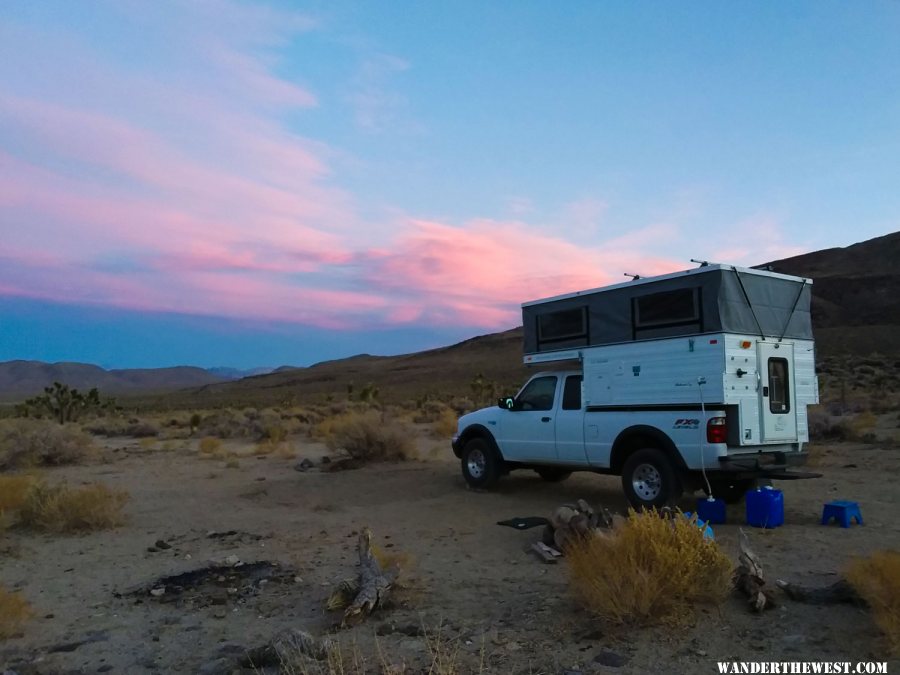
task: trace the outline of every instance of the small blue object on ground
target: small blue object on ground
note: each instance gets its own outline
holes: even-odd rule
[[[849,528],[851,523],[851,519],[856,519],[857,524],[862,525],[863,521],[858,503],[853,501],[839,500],[835,500],[824,505],[822,520],[822,525],[827,525],[833,519],[844,528]]]
[[[697,526],[703,531],[704,538],[710,539],[710,540],[714,539],[714,533],[711,527],[703,520],[698,517],[696,521]],[[683,515],[688,519],[692,518],[692,512],[684,512]]]
[[[712,524],[724,524],[726,521],[726,505],[723,499],[698,498],[696,508],[698,517]]]
[[[769,487],[749,491],[746,496],[746,523],[751,526],[771,529],[780,526],[784,523],[784,506],[783,493],[779,490]]]

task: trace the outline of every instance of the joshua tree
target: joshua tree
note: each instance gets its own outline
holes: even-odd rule
[[[102,402],[97,388],[92,388],[86,395],[81,393],[76,389],[55,381],[52,386],[44,388],[44,393],[25,401],[24,410],[28,412],[34,409],[46,411],[61,424],[76,420],[81,413],[87,410],[113,406],[114,403],[112,399]]]

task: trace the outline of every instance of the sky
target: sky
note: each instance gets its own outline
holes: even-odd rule
[[[753,265],[817,249],[845,245],[900,230],[900,1],[854,3],[814,0],[786,3],[610,2],[239,2],[235,0],[46,0],[0,0],[0,360],[90,361],[107,367],[303,365],[359,353],[396,354],[434,347],[519,325],[521,302],[621,281],[625,272],[645,276],[691,267],[690,258]]]

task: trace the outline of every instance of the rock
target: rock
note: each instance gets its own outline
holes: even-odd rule
[[[112,670],[113,666],[109,664],[105,664],[98,667],[97,672],[108,672]]]
[[[627,662],[627,658],[611,650],[603,649],[594,657],[594,663],[611,668],[618,668],[623,666]]]
[[[228,611],[225,607],[218,607],[213,614],[214,618],[219,619],[223,619],[227,617]]]
[[[325,455],[320,458],[320,463],[323,464],[330,464],[332,460],[329,456]]]
[[[301,472],[305,472],[314,467],[313,463],[309,458],[304,458],[303,460],[294,466],[294,470]]]
[[[160,550],[167,550],[171,548],[171,545],[169,544],[163,540],[157,540],[155,543],[155,547]]]
[[[226,565],[233,567],[239,564],[240,560],[238,556],[232,554],[226,557],[224,561]]]
[[[152,553],[157,552],[160,550],[158,548],[154,547],[150,546],[152,547],[147,547],[146,551]]]
[[[164,595],[165,593],[165,587],[158,587],[160,588],[155,588],[150,590],[150,595],[154,597],[160,597]]]

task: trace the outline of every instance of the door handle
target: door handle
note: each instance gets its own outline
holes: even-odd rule
[[[543,417],[542,416],[541,421],[546,423],[551,421],[551,418],[549,417]]]
[[[769,395],[769,388],[768,386],[764,386],[763,389],[763,394],[762,392],[763,397],[768,397]]]

